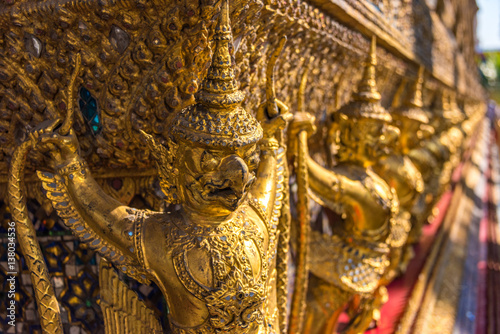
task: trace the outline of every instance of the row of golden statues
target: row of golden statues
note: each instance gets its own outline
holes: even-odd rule
[[[282,38],[267,67],[266,100],[253,115],[240,105],[244,98],[235,79],[231,28],[226,1],[215,31],[212,63],[196,97],[196,103],[177,114],[168,128],[169,138],[165,143],[158,143],[153,136],[142,131],[143,139],[156,160],[161,188],[173,210],[169,212],[156,212],[128,207],[108,196],[97,184],[80,154],[79,144],[72,128],[73,107],[69,107],[67,119],[43,122],[14,153],[9,176],[9,191],[11,211],[17,224],[21,247],[32,275],[42,327],[45,333],[63,333],[59,309],[33,226],[28,221],[23,186],[24,161],[30,149],[45,153],[50,169],[37,172],[47,196],[69,229],[105,259],[101,265],[101,299],[108,333],[161,332],[161,328],[142,301],[126,290],[110,265],[142,283],[156,282],[167,301],[170,330],[176,333],[334,333],[340,314],[347,311],[350,320],[343,332],[362,333],[381,316],[379,310],[388,297],[386,286],[404,270],[412,256],[412,250],[461,157],[462,148],[481,117],[480,108],[467,114],[458,108],[453,91],[444,90],[433,110],[424,110],[422,100],[423,68],[412,86],[411,93],[400,106],[389,111],[381,105],[375,74],[377,62],[374,37],[361,81],[351,101],[331,115],[326,143],[329,159],[327,167],[317,163],[308,152],[308,140],[315,132],[315,119],[308,112],[304,94],[308,73],[305,68],[299,91],[297,112],[292,113],[274,92],[273,69],[286,40]],[[311,227],[311,200],[322,206],[330,219],[330,232]],[[78,61],[68,89],[68,99],[71,106],[79,69]]]

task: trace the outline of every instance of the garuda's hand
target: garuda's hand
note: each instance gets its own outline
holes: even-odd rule
[[[316,126],[314,125],[315,117],[310,114],[306,112],[299,112],[293,115],[293,121],[289,124],[288,135],[288,156],[290,160],[297,152],[299,138],[298,134],[303,131],[307,131],[307,136],[308,138],[313,135],[316,131]]]
[[[282,102],[277,99],[274,99],[274,103],[276,104],[277,113],[268,107],[273,104],[266,102],[259,106],[256,117],[260,123],[263,129],[264,135],[263,133],[264,138],[271,138],[275,137],[278,131],[282,131],[293,117],[288,111],[288,107]]]
[[[288,134],[290,138],[296,138],[298,134],[303,131],[306,131],[309,137],[313,135],[316,131],[316,126],[314,125],[315,117],[310,114],[306,112],[298,112],[293,116],[293,120],[290,125]]]
[[[79,144],[77,138],[72,128],[68,134],[62,135],[57,132],[58,128],[61,123],[59,119],[55,120],[47,121],[41,123],[30,135],[31,140],[39,152],[43,153],[49,157],[49,166],[55,169],[63,167],[78,157],[80,150]]]

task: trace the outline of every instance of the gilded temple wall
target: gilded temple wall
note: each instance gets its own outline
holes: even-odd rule
[[[75,99],[75,130],[80,142],[83,157],[105,191],[121,201],[140,208],[162,209],[162,196],[150,152],[139,139],[139,130],[153,134],[158,141],[164,141],[169,132],[168,123],[184,108],[194,103],[194,95],[199,89],[211,62],[213,30],[219,17],[221,2],[212,0],[192,1],[129,0],[106,1],[27,1],[4,0],[0,5],[0,210],[3,215],[1,232],[4,238],[10,214],[7,204],[7,175],[14,149],[27,138],[27,133],[42,121],[65,115],[68,109],[66,88],[73,70],[77,51],[81,53],[83,67]],[[265,96],[265,66],[282,36],[289,38],[276,67],[276,96],[291,108],[292,113],[297,110],[299,84],[306,65],[311,68],[304,94],[304,109],[315,116],[319,131],[310,143],[310,151],[319,162],[328,160],[319,142],[325,137],[328,117],[350,100],[361,77],[372,34],[377,36],[377,82],[384,107],[398,106],[409,91],[421,64],[425,69],[423,96],[424,107],[433,110],[443,90],[456,92],[458,106],[467,114],[484,106],[484,93],[478,82],[474,58],[474,24],[477,7],[474,0],[419,0],[369,1],[363,0],[255,1],[238,0],[230,2],[237,78],[246,96],[243,104],[253,115]],[[63,324],[78,333],[77,327],[96,334],[102,332],[102,315],[97,304],[98,283],[95,253],[79,248],[79,243],[62,224],[45,197],[33,172],[34,167],[44,165],[43,156],[29,155],[27,179],[30,214],[35,223],[46,258],[63,311]],[[20,307],[18,321],[35,333],[39,329],[28,275],[25,267],[19,291]],[[165,302],[147,286],[138,289],[149,301],[150,307],[165,311]],[[0,275],[7,275],[3,268]]]
[[[194,3],[144,2],[143,7],[135,2],[121,1],[105,7],[68,2],[66,6],[53,10],[55,3],[43,2],[5,4],[2,15],[2,95],[2,154],[0,162],[5,174],[16,139],[21,140],[25,126],[34,126],[41,120],[64,114],[66,109],[64,90],[72,68],[75,52],[81,49],[84,69],[81,84],[93,97],[83,98],[84,90],[80,90],[80,103],[95,102],[100,119],[94,130],[83,114],[78,112],[75,128],[88,161],[95,167],[113,168],[150,167],[148,153],[136,140],[138,128],[161,135],[165,130],[164,125],[174,114],[193,102],[193,94],[198,90],[210,59],[212,30],[218,11],[218,3],[205,2],[199,7]],[[314,56],[313,71],[307,86],[308,110],[318,116],[331,113],[348,101],[361,75],[361,65],[368,51],[370,30],[379,35],[378,60],[379,89],[382,93],[384,106],[390,106],[401,81],[414,79],[420,63],[427,69],[424,97],[427,107],[432,105],[435,93],[439,88],[455,87],[460,95],[474,101],[483,97],[477,80],[473,55],[473,21],[475,6],[445,1],[434,6],[423,1],[390,1],[385,5],[366,1],[298,2],[273,2],[243,1],[231,3],[236,62],[239,66],[238,78],[247,97],[244,103],[249,110],[255,110],[262,96],[266,60],[283,34],[289,38],[277,70],[277,94],[290,108],[295,108],[299,79],[305,59]],[[344,21],[362,29],[363,34],[345,25]],[[30,13],[28,17],[23,16],[23,10]]]

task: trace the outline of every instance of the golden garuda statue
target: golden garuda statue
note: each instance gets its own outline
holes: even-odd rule
[[[416,220],[420,215],[421,205],[424,189],[424,181],[420,171],[408,155],[411,150],[419,146],[422,136],[423,131],[420,127],[426,125],[428,120],[423,110],[421,110],[422,104],[421,89],[423,82],[423,72],[420,68],[419,76],[412,87],[408,97],[401,107],[391,109],[392,124],[398,128],[400,132],[399,140],[393,149],[393,153],[390,155],[381,159],[375,164],[374,169],[395,191],[399,200],[400,208],[398,219],[404,232],[403,234],[407,234],[412,230],[417,229],[418,224]],[[400,261],[395,260],[394,265],[400,265],[404,269],[411,257],[411,244],[403,251],[402,247],[406,244],[407,238],[399,238],[401,243],[392,256],[397,257],[402,257]],[[399,268],[393,267],[390,276],[393,278],[399,273]],[[400,251],[405,253],[398,254]]]
[[[31,133],[32,144],[49,156],[52,171],[37,172],[47,196],[64,222],[81,240],[124,273],[140,282],[156,282],[169,304],[169,322],[173,333],[277,333],[280,329],[276,285],[277,277],[276,260],[286,167],[280,133],[290,117],[282,103],[274,99],[267,104],[276,106],[275,110],[264,106],[259,109],[256,119],[240,105],[244,97],[235,78],[231,28],[227,0],[223,5],[213,39],[215,43],[211,65],[194,104],[175,115],[167,142],[160,144],[148,133],[142,132],[146,143],[152,152],[158,167],[161,188],[170,204],[179,204],[178,209],[170,212],[155,212],[127,207],[104,193],[94,179],[81,155],[78,141],[72,129],[61,129],[58,119]],[[62,333],[57,324],[57,306],[40,303],[39,309],[52,308],[54,314],[50,324],[44,327],[45,332]],[[107,318],[107,325],[116,326],[111,313]],[[23,166],[13,164],[13,176]],[[117,289],[121,286],[116,283],[111,289]]]
[[[409,206],[407,211],[411,213],[411,229],[408,239],[408,247],[417,241],[421,233],[422,226],[428,217],[428,212],[432,202],[433,197],[433,191],[436,187],[436,180],[435,175],[438,167],[436,157],[428,150],[423,147],[423,143],[429,140],[434,135],[434,129],[429,124],[428,112],[423,109],[422,90],[424,82],[424,69],[420,66],[416,80],[412,83],[403,105],[392,109],[392,116],[395,124],[401,131],[400,140],[398,143],[397,150],[405,159],[409,159],[411,164],[417,170],[408,175],[413,175],[416,181],[413,194],[409,191],[403,196],[398,196],[401,200],[407,197]],[[406,261],[411,255],[410,247],[408,248]]]
[[[337,145],[336,164],[331,170],[321,166],[310,157],[306,157],[310,195],[314,200],[342,217],[342,221],[332,222],[332,236],[313,230],[310,234],[310,245],[309,268],[312,275],[309,284],[304,333],[329,333],[335,331],[338,318],[348,303],[352,303],[351,332],[356,333],[361,332],[368,327],[379,307],[386,298],[383,285],[387,284],[391,269],[399,264],[399,252],[394,255],[405,243],[409,231],[408,222],[399,220],[399,203],[395,192],[372,168],[380,159],[390,153],[400,132],[389,124],[392,120],[390,115],[380,104],[380,94],[377,90],[375,78],[376,57],[375,52],[375,40],[373,37],[370,54],[366,62],[364,74],[353,100],[335,113],[332,126],[336,127],[334,141]],[[291,139],[296,140],[296,133],[307,131],[311,132],[313,119],[306,113],[296,114],[291,126]]]
[[[413,250],[445,191],[452,188],[451,178],[485,110],[476,76],[465,70],[473,64],[473,37],[466,32],[472,17],[465,9],[454,23],[448,5],[431,5],[429,1],[279,0],[150,0],[74,1],[0,0],[0,187],[0,215],[15,227],[20,252],[26,265],[18,279],[26,283],[29,272],[36,308],[43,334],[63,334],[76,320],[64,314],[69,308],[61,294],[71,295],[61,281],[74,279],[61,270],[55,276],[50,264],[63,258],[55,251],[50,260],[37,223],[48,215],[61,232],[59,243],[72,240],[75,253],[85,247],[101,262],[92,264],[99,275],[93,277],[98,327],[110,333],[246,334],[362,333],[379,323],[396,279],[412,264]],[[141,294],[151,290],[162,303],[162,311]],[[430,259],[423,280],[437,267]],[[416,300],[423,299],[424,286],[415,291]]]

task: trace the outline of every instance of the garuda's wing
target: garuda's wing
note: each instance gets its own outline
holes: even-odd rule
[[[142,283],[149,283],[150,275],[137,261],[123,254],[119,249],[109,242],[103,239],[88,226],[81,216],[68,193],[66,186],[62,177],[58,175],[47,172],[37,171],[38,176],[42,182],[42,186],[46,196],[52,203],[59,216],[67,227],[83,242],[91,249],[96,251],[103,257],[114,264],[119,268],[124,268],[127,275]],[[135,212],[139,213],[142,211],[138,210]]]
[[[383,244],[356,243],[356,241],[350,243],[335,235],[328,235],[315,231],[311,231],[310,238],[310,245],[309,268],[311,273],[329,283],[337,286],[346,291],[357,293],[372,293],[378,286],[378,282],[386,271],[389,264],[388,258],[389,248]]]
[[[100,299],[100,304],[104,317],[106,334],[129,334],[144,333],[159,334],[163,333],[160,322],[151,309],[147,307],[144,301],[140,300],[137,294],[133,291],[121,280],[113,267],[106,260],[101,260],[99,271]]]

